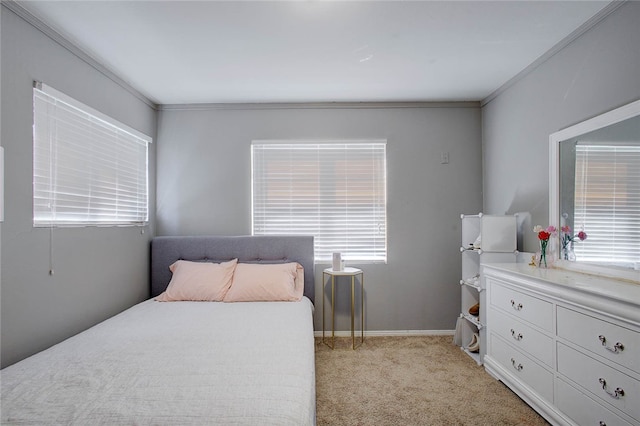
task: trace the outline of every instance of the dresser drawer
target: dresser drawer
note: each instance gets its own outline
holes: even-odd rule
[[[633,418],[640,420],[640,381],[596,360],[561,343],[558,343],[557,352],[558,372],[581,386],[592,394],[598,399],[614,406]]]
[[[550,337],[532,328],[525,323],[514,318],[494,308],[490,308],[488,314],[488,320],[487,324],[490,324],[490,332],[495,334],[510,342],[513,346],[519,349],[523,352],[538,359],[548,366],[553,368],[553,339]]]
[[[640,373],[640,333],[563,307],[558,307],[557,314],[557,330],[558,336],[627,368]]]
[[[613,412],[606,408],[572,386],[560,379],[556,381],[556,397],[555,402],[558,408],[578,425],[625,426],[633,426]]]
[[[551,303],[512,289],[502,285],[492,280],[488,280],[488,288],[490,285],[490,303],[497,308],[510,313],[521,319],[537,326],[547,331],[553,331],[553,307]]]
[[[508,344],[491,332],[490,337],[489,354],[508,371],[519,380],[531,388],[538,394],[549,401],[553,401],[553,374],[535,362],[530,358]]]

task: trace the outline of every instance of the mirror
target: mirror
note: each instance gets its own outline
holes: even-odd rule
[[[640,100],[557,132],[550,136],[550,202],[549,223],[570,231],[559,235],[558,262],[559,267],[627,279],[640,282]],[[587,234],[583,241],[577,234],[581,231]]]

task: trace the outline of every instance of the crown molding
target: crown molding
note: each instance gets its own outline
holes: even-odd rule
[[[164,111],[230,110],[270,110],[293,109],[377,109],[400,108],[480,108],[480,101],[440,102],[400,101],[378,102],[281,102],[259,103],[198,103],[176,104],[157,104],[137,90],[99,61],[70,41],[22,6],[17,0],[1,0],[2,5],[71,53],[126,90],[155,110]]]
[[[117,84],[153,109],[158,109],[158,105],[140,92],[119,76],[90,55],[67,39],[62,35],[23,7],[20,3],[14,0],[1,0],[1,5],[18,16],[55,42],[99,72],[112,81]]]
[[[551,58],[599,23],[630,0],[613,0],[595,15],[546,52],[525,68],[489,95],[480,102],[481,106],[483,107],[496,98],[505,91],[521,80]]]
[[[387,109],[410,108],[480,108],[480,101],[462,101],[460,102],[323,102],[275,103],[208,103],[174,104],[166,104],[158,105],[158,111],[189,111],[220,110],[273,110],[294,109],[298,110],[303,109]]]
[[[120,86],[153,109],[163,111],[198,110],[242,110],[273,109],[372,109],[395,108],[472,108],[483,107],[526,76],[592,28],[616,10],[630,0],[615,0],[611,2],[595,15],[509,80],[489,95],[480,101],[442,102],[329,102],[235,103],[158,104],[154,102],[89,54],[71,42],[59,33],[23,7],[17,0],[1,0],[2,5],[74,55]]]

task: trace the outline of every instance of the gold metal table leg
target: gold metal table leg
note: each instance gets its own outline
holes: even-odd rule
[[[331,308],[332,322],[331,320],[332,326],[332,335],[331,348],[334,349],[335,347],[335,275],[331,274]]]
[[[354,314],[355,308],[354,310],[355,300],[355,275],[352,275],[351,278],[351,330],[352,344],[352,348],[355,349],[355,342],[354,321]]]
[[[335,347],[335,285],[335,280],[333,275],[331,275],[331,323],[332,327],[331,340],[331,344],[328,343],[325,338],[325,298],[325,291],[327,283],[326,275],[329,275],[323,271],[323,280],[322,307],[322,342],[332,349],[336,348]]]
[[[325,275],[327,274],[323,271],[322,292],[322,343],[325,343],[325,298],[326,280]]]
[[[363,273],[360,274],[361,290],[361,338],[360,342],[356,347],[355,338],[355,330],[354,326],[355,312],[355,275],[352,276],[351,299],[351,327],[352,347],[354,350],[358,347],[362,345],[364,341],[364,288]]]
[[[360,345],[362,345],[364,341],[364,274],[362,273],[360,274],[361,282],[361,340]]]

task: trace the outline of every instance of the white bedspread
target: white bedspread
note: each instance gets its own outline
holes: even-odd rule
[[[214,424],[229,425],[307,425],[315,424],[315,374],[312,305],[306,297],[300,302],[256,302],[244,303],[176,302],[164,303],[148,300],[72,338],[1,371],[1,424],[158,425]]]

